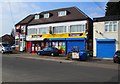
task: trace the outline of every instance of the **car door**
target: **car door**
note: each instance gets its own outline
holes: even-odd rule
[[[52,51],[52,49],[53,48],[49,47],[47,53],[47,55],[51,55]]]
[[[46,55],[47,49],[48,48],[44,48],[41,52],[42,55]]]

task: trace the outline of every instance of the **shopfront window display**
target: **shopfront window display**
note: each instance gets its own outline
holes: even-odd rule
[[[65,48],[66,50],[65,43],[66,42],[52,42],[52,47],[55,47],[61,50],[64,55],[65,53]]]

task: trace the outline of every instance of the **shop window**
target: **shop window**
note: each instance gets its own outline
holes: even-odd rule
[[[82,25],[71,25],[70,28],[70,32],[85,32],[86,29],[84,24],[80,24]]]
[[[61,50],[64,55],[65,53],[66,47],[65,42],[52,42],[52,47],[55,47]]]
[[[113,32],[117,31],[117,21],[112,21],[108,22],[105,22],[105,32]]]
[[[57,27],[53,27],[53,32],[56,33],[66,33],[66,26],[55,26]]]

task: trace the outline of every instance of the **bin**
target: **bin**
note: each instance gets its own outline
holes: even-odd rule
[[[85,61],[87,60],[87,53],[83,52],[80,52],[80,56],[79,54],[80,58],[79,56],[80,60]]]
[[[79,56],[79,52],[72,52],[72,59],[79,59],[80,57]]]

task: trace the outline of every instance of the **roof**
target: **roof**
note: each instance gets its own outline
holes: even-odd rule
[[[40,19],[34,19],[28,24],[30,25],[43,24],[52,23],[61,22],[72,21],[83,20],[90,19],[88,16],[79,9],[76,7],[70,7],[68,8],[64,8],[52,10],[46,11],[42,11],[44,12],[39,13],[40,17]],[[60,16],[62,17],[58,16],[58,12],[60,11],[67,11],[67,15],[65,16]],[[50,17],[48,18],[43,18],[43,15],[47,13],[51,14],[50,15]]]
[[[108,16],[96,18],[93,18],[93,21],[96,22],[109,21],[113,21],[120,20],[120,15],[114,15],[112,16]]]
[[[6,34],[4,36],[0,37],[0,42],[5,42],[10,44],[14,44],[15,43],[15,39],[10,35]]]
[[[33,18],[34,20],[34,15],[29,15],[26,17],[15,25],[15,26],[19,25],[28,24]]]

